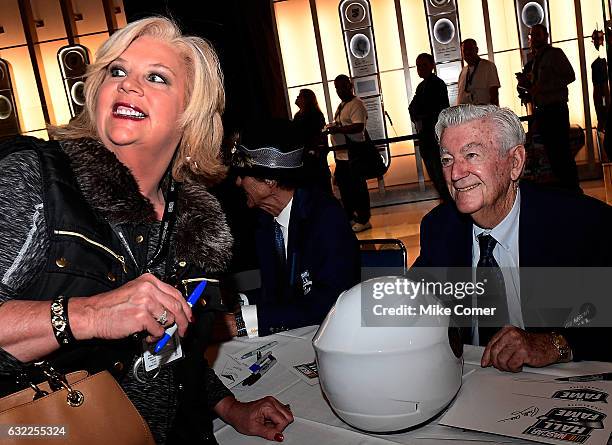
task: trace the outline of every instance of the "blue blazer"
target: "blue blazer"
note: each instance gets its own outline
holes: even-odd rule
[[[250,295],[257,307],[259,334],[266,335],[276,332],[321,323],[340,294],[360,281],[360,266],[358,242],[337,199],[313,189],[298,188],[294,194],[290,218],[286,269],[281,271],[274,247],[274,218],[269,214],[260,210],[256,232],[256,250],[261,272],[262,288],[258,295]]]
[[[612,267],[612,207],[590,197],[542,187],[528,182],[520,182],[521,204],[519,222],[519,267]],[[439,205],[426,215],[421,222],[420,240],[421,252],[413,267],[472,267],[472,220],[469,215],[460,214],[453,202]],[[603,334],[609,336],[612,329],[596,328],[552,329],[548,330],[562,331],[572,346],[575,359],[612,361],[612,347],[603,348],[594,344],[603,340]],[[521,301],[523,305],[537,296],[524,287],[521,280]]]

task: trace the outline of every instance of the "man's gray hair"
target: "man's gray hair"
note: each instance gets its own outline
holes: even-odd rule
[[[503,108],[493,105],[481,105],[461,104],[443,110],[440,114],[435,127],[435,131],[437,139],[440,143],[445,128],[453,127],[464,124],[471,121],[485,119],[491,123],[496,133],[497,139],[500,146],[500,153],[505,154],[512,148],[518,145],[524,145],[525,141],[525,133],[522,125],[518,117],[513,111],[508,108]]]

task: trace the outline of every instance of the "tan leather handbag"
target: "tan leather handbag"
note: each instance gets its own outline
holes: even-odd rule
[[[21,445],[36,444],[51,442],[66,445],[78,444],[83,445],[111,444],[116,445],[155,445],[150,429],[115,379],[106,370],[90,376],[86,371],[77,371],[64,376],[51,368],[51,372],[45,372],[48,381],[6,396],[0,399],[0,425],[2,426],[0,443]]]

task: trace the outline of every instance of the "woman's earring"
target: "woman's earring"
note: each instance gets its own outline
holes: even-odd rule
[[[193,168],[198,169],[198,166],[197,161],[191,161],[191,157],[190,156],[186,156],[186,160],[189,164],[193,164]]]

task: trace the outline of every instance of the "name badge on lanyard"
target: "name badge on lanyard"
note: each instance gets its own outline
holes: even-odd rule
[[[161,353],[156,354],[152,351],[156,343],[148,344],[143,339],[143,358],[144,368],[147,373],[155,370],[174,361],[183,357],[183,353],[179,337],[177,332],[175,332],[171,339],[164,348]]]

